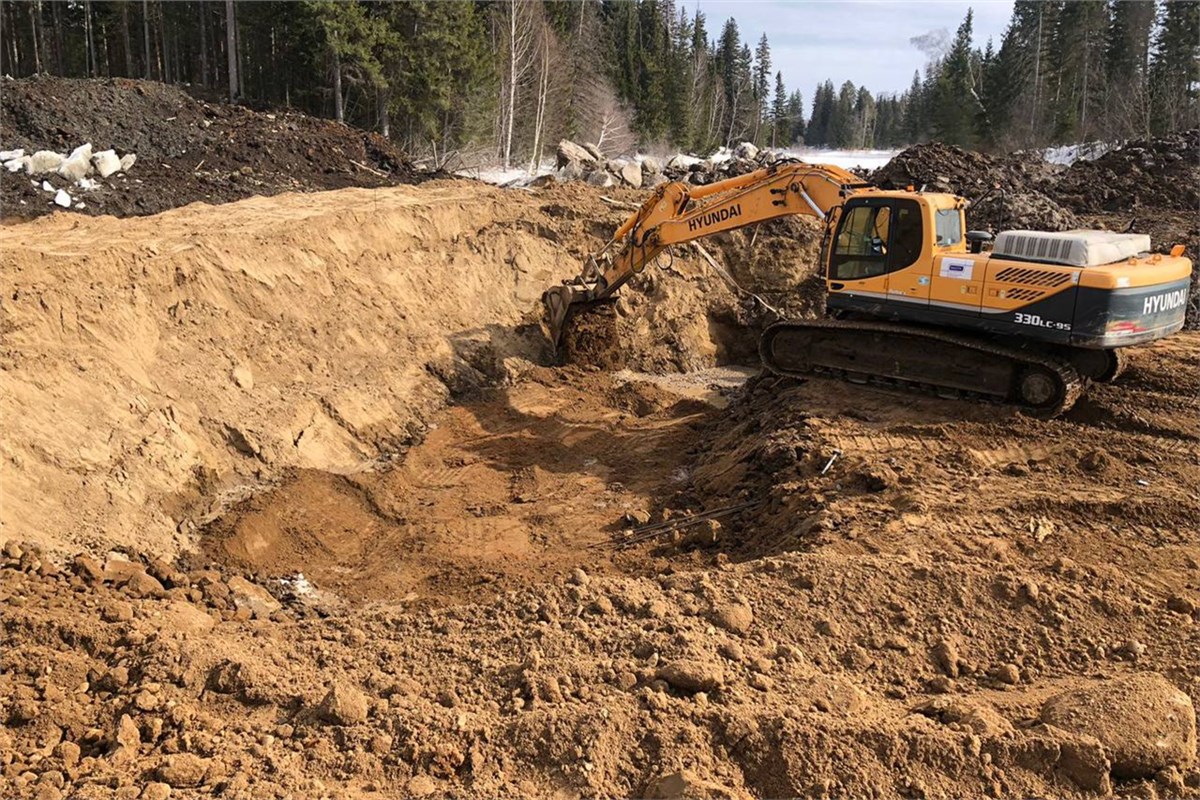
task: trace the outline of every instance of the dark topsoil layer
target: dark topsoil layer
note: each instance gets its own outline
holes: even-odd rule
[[[123,79],[67,79],[44,76],[26,79],[0,78],[0,149],[53,150],[66,153],[88,141],[96,150],[115,149],[118,154],[135,153],[138,160],[129,173],[98,179],[99,188],[84,192],[58,176],[37,176],[37,187],[25,173],[0,171],[0,215],[7,218],[28,218],[53,211],[52,194],[40,189],[42,180],[71,191],[87,213],[128,216],[152,214],[197,201],[216,203],[289,191],[316,191],[355,186],[375,187],[418,182],[422,177],[395,146],[380,135],[295,112],[262,113],[235,105],[201,102],[180,88],[151,81]]]

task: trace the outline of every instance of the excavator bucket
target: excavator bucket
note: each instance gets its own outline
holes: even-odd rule
[[[556,348],[560,345],[564,328],[567,320],[572,311],[572,306],[588,305],[587,294],[576,287],[564,284],[552,287],[544,292],[542,298],[547,310],[549,328],[552,342]]]

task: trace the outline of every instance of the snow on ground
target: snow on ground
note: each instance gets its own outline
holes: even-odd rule
[[[499,186],[519,186],[538,176],[548,174],[554,171],[555,164],[553,160],[542,162],[536,170],[531,173],[527,166],[505,168],[501,166],[481,167],[476,167],[459,170],[453,173],[458,176],[471,178]]]
[[[1046,148],[1042,152],[1043,158],[1049,163],[1059,165],[1068,166],[1079,160],[1094,160],[1120,144],[1113,142],[1092,141],[1094,142],[1079,143]]]
[[[787,149],[779,151],[784,155],[798,158],[811,163],[830,164],[847,169],[858,167],[872,170],[883,166],[897,154],[900,150],[848,150],[805,148]]]

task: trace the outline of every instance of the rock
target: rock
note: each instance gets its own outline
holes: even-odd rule
[[[1066,734],[1057,737],[1060,755],[1056,769],[1081,788],[1105,796],[1112,796],[1112,786],[1110,777],[1111,763],[1105,753],[1103,745],[1094,737],[1081,735]]]
[[[1193,599],[1179,594],[1176,594],[1169,597],[1167,601],[1167,608],[1171,611],[1189,616],[1195,615],[1197,608],[1197,604]]]
[[[38,175],[56,172],[63,163],[65,159],[61,154],[51,151],[36,151],[30,158],[25,169],[28,175]]]
[[[200,636],[208,633],[216,626],[216,620],[205,611],[190,603],[173,599],[163,611],[161,618],[155,621],[163,633],[192,636]]]
[[[256,619],[267,619],[273,613],[282,607],[281,603],[263,588],[241,577],[235,577],[228,580],[227,584],[232,596],[234,604],[237,609],[248,609]]]
[[[101,609],[101,619],[106,622],[126,622],[132,620],[134,615],[134,608],[130,603],[118,600],[113,600],[104,604]]]
[[[992,674],[996,679],[1006,684],[1014,685],[1020,682],[1020,669],[1015,664],[1009,663],[1005,663],[994,668]]]
[[[649,512],[638,509],[632,509],[625,512],[622,518],[623,527],[630,528],[648,524],[650,520],[650,516]]]
[[[590,581],[590,576],[581,568],[577,567],[573,569],[569,578],[570,583],[577,586],[586,586]]]
[[[74,573],[89,583],[93,584],[101,582],[103,578],[103,571],[98,561],[88,556],[80,554],[72,561],[72,569]]]
[[[691,693],[700,692],[711,692],[721,687],[725,681],[724,670],[718,663],[692,659],[684,659],[671,662],[657,670],[657,677],[678,690]]]
[[[651,782],[646,789],[645,797],[663,800],[711,800],[715,798],[722,800],[729,800],[743,796],[729,788],[703,778],[691,770],[683,769],[662,776]]]
[[[136,162],[137,158],[136,154],[132,153],[128,153],[120,158],[120,172],[128,172]]]
[[[599,160],[584,147],[564,139],[559,142],[556,151],[556,167],[560,169],[571,163],[580,164],[594,164]]]
[[[559,181],[566,182],[578,180],[584,177],[584,171],[578,162],[570,162],[556,172]]]
[[[249,366],[242,364],[233,368],[231,376],[235,384],[239,387],[248,391],[253,389],[254,383],[253,374]]]
[[[437,785],[435,781],[427,775],[416,775],[407,782],[405,789],[408,794],[414,797],[423,797],[431,795],[437,792]]]
[[[11,173],[15,173],[24,170],[28,172],[28,168],[31,158],[27,156],[1,161],[5,169]]]
[[[728,631],[739,634],[747,632],[753,623],[753,612],[750,606],[744,603],[735,603],[715,610],[712,620],[715,624]]]
[[[97,172],[103,179],[121,170],[121,160],[112,149],[94,153],[91,157],[92,164]]]
[[[186,788],[198,786],[202,783],[211,765],[211,760],[189,753],[181,753],[166,756],[159,764],[155,771],[156,776],[170,787],[175,788]]]
[[[76,148],[58,167],[57,174],[67,178],[72,181],[76,181],[88,175],[92,168],[91,162],[92,148],[90,143]]]
[[[151,782],[145,786],[140,796],[140,800],[168,800],[171,795],[171,788],[169,784],[158,782]]]
[[[597,170],[589,175],[587,179],[587,184],[601,188],[609,188],[615,185],[612,175],[602,170]]]
[[[705,519],[694,525],[689,526],[680,544],[686,547],[709,547],[720,542],[722,534],[722,526],[720,522],[714,519]]]
[[[133,597],[154,598],[163,596],[165,589],[159,581],[145,572],[140,571],[133,573],[124,584],[124,590]]]
[[[1141,673],[1125,677],[1096,683],[1085,688],[1064,692],[1048,699],[1042,708],[1040,717],[1043,722],[1071,732],[1093,736],[1103,744],[1112,763],[1112,774],[1119,778],[1151,778],[1160,770],[1169,767],[1185,768],[1195,760],[1197,744],[1195,712],[1190,698],[1158,673]]]
[[[759,149],[753,144],[749,142],[742,142],[734,148],[733,153],[734,157],[739,159],[752,160],[756,159],[759,154]]]
[[[959,664],[960,659],[956,645],[950,640],[942,639],[933,647],[932,654],[933,661],[943,673],[950,678],[959,678],[960,670]]]
[[[0,151],[0,162],[5,162],[24,157],[25,153],[24,149],[16,149],[14,150]]]
[[[55,746],[53,753],[58,758],[65,769],[69,771],[74,769],[78,764],[81,756],[81,749],[79,745],[73,742],[68,741],[64,741]]]
[[[640,166],[635,162],[630,161],[621,167],[618,174],[624,182],[634,188],[641,188],[642,184],[642,171]]]
[[[652,157],[646,156],[641,160],[641,170],[646,175],[656,175],[662,172],[662,168],[658,161]]]
[[[71,195],[65,190],[59,189],[55,195],[53,202],[57,205],[64,208],[69,208],[72,203]]]
[[[584,143],[583,148],[591,155],[592,155],[597,162],[602,162],[605,160],[605,156],[598,146],[592,143]]]
[[[326,695],[316,709],[318,718],[330,724],[342,726],[358,724],[367,721],[368,705],[365,695],[355,687],[343,681],[335,681]]]

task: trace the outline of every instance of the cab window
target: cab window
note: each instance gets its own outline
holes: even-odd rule
[[[887,271],[885,262],[890,231],[891,209],[889,205],[859,205],[848,210],[842,219],[836,241],[832,267],[832,278],[840,280],[851,280],[871,277],[883,274]]]
[[[962,221],[961,212],[957,209],[937,210],[935,218],[936,234],[936,245],[941,246],[951,246],[959,244],[963,240]]]
[[[898,199],[891,201],[854,205],[844,213],[837,234],[829,277],[835,280],[855,280],[873,277],[908,267],[917,261],[922,251],[924,236],[921,207],[915,200]]]

